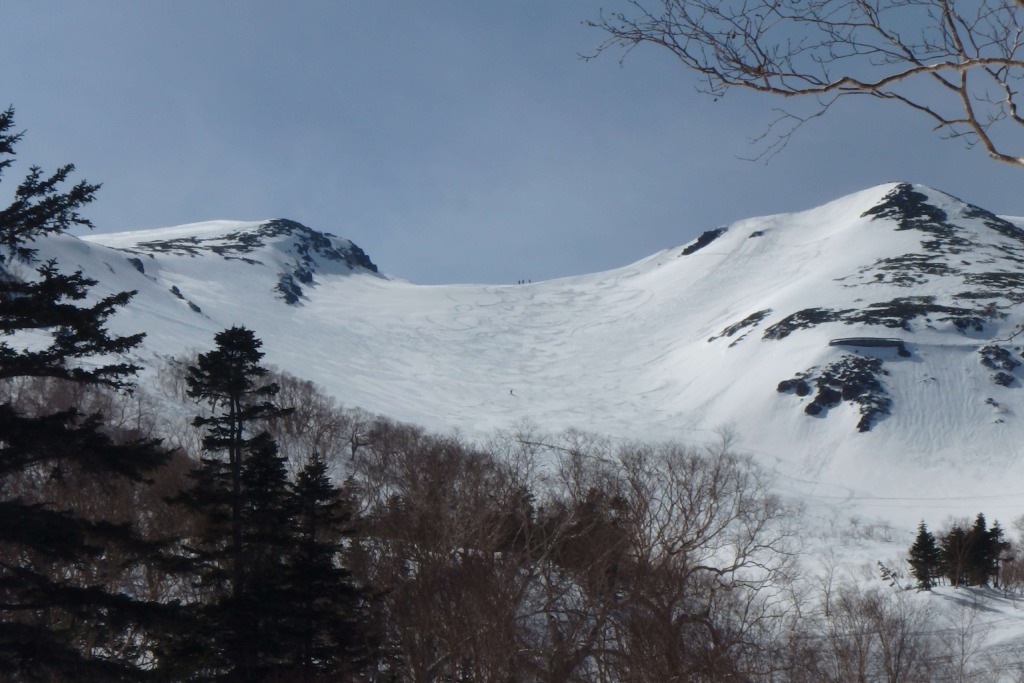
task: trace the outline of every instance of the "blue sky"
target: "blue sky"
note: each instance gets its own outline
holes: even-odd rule
[[[695,92],[696,80],[656,48],[635,50],[620,66],[617,53],[584,62],[603,36],[581,22],[622,4],[616,0],[515,0],[220,1],[202,0],[0,0],[0,105],[12,104],[26,135],[18,150],[22,166],[9,173],[0,195],[8,194],[26,165],[77,164],[79,176],[105,185],[88,213],[100,231],[143,229],[214,219],[290,218],[351,239],[365,249],[384,272],[421,283],[534,281],[615,268],[688,241],[705,230],[742,218],[809,208],[851,192],[898,179],[927,184],[998,213],[1024,215],[1023,171],[990,161],[983,153],[933,135],[927,121],[892,105],[852,100],[807,127],[770,163],[744,161],[758,150],[749,143],[772,118],[779,101],[736,92],[716,102]]]

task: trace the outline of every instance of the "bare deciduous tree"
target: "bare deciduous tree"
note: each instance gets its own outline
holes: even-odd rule
[[[455,438],[431,436],[416,428],[378,420],[373,441],[360,450],[354,462],[352,482],[361,497],[365,532],[352,553],[354,571],[383,595],[381,618],[402,664],[399,680],[528,680],[536,682],[662,680],[771,679],[775,646],[793,625],[788,605],[793,544],[790,511],[768,492],[764,474],[753,463],[721,446],[705,452],[673,445],[619,444],[578,431],[551,438],[528,428],[497,437],[483,450]]]
[[[628,0],[630,11],[603,13],[588,25],[604,30],[608,36],[591,57],[616,47],[627,51],[641,44],[653,44],[669,50],[684,66],[701,76],[701,90],[717,98],[734,88],[811,101],[808,109],[782,111],[759,140],[766,146],[759,156],[770,156],[783,147],[802,124],[827,112],[841,98],[858,95],[899,103],[927,117],[942,135],[983,147],[992,159],[1024,167],[1024,118],[1019,111],[1024,63],[1024,0]]]
[[[632,609],[617,611],[615,621],[620,633],[623,668],[619,673],[624,680],[749,680],[768,675],[772,667],[772,646],[788,628],[792,609],[789,590],[796,547],[790,511],[769,491],[765,476],[749,459],[732,454],[727,443],[702,451],[670,444],[655,447],[637,444],[620,450],[618,455],[624,487],[630,563],[617,589]]]
[[[937,679],[935,661],[942,651],[927,627],[929,614],[904,593],[870,589],[862,592],[852,585],[840,589],[829,614],[820,625],[805,624],[800,636],[808,647],[797,667],[806,678],[795,676],[798,680],[810,680],[827,682],[864,681],[886,681],[890,683],[924,683]]]

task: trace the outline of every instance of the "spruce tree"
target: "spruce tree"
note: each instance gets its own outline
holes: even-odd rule
[[[1005,540],[1003,531],[998,522],[993,523],[991,527],[986,528],[984,516],[979,514],[975,527],[972,531],[972,536],[975,540],[975,547],[973,555],[974,571],[977,585],[986,585],[991,581],[993,585],[997,585],[1001,559],[1010,546]]]
[[[328,477],[325,463],[315,455],[299,473],[294,486],[288,482],[285,464],[271,436],[260,425],[289,411],[273,404],[278,386],[265,381],[267,371],[262,365],[262,345],[251,330],[236,326],[215,335],[216,349],[200,356],[187,375],[190,394],[210,404],[213,413],[197,417],[192,424],[207,429],[203,441],[205,454],[193,476],[196,484],[182,499],[204,520],[201,533],[190,546],[189,562],[195,563],[206,598],[195,607],[195,625],[179,645],[178,656],[198,662],[191,678],[226,681],[319,680],[326,675],[346,675],[367,665],[374,649],[368,645],[364,596],[338,559],[345,536],[351,531],[351,507]]]
[[[197,479],[208,478],[210,486],[227,484],[226,500],[229,506],[230,552],[230,591],[236,598],[242,594],[246,574],[243,550],[243,511],[242,476],[245,459],[249,452],[261,448],[268,436],[263,429],[253,436],[250,432],[253,424],[280,416],[288,412],[273,404],[272,399],[279,391],[276,384],[259,382],[269,371],[260,365],[263,356],[262,343],[250,329],[235,326],[214,335],[216,349],[198,356],[196,365],[189,367],[186,379],[189,395],[208,403],[214,411],[212,415],[195,417],[193,426],[207,429],[202,442],[204,452],[215,455],[204,457]]]
[[[297,476],[293,491],[295,505],[293,527],[294,549],[288,560],[288,582],[292,595],[286,632],[292,645],[299,680],[310,681],[323,674],[350,674],[371,662],[376,648],[368,625],[365,592],[355,586],[350,572],[340,563],[345,538],[354,534],[351,504],[328,478],[326,462],[315,453]]]
[[[969,533],[955,523],[948,532],[939,538],[943,567],[951,586],[957,587],[963,585],[969,585],[969,573],[971,549],[972,545]]]
[[[252,439],[241,472],[241,512],[242,546],[237,555],[231,541],[231,478],[222,476],[223,470],[216,468],[217,477],[201,492],[193,490],[191,501],[195,509],[210,520],[202,539],[192,547],[200,562],[199,573],[207,586],[206,600],[195,608],[195,624],[201,624],[199,631],[192,627],[192,644],[195,649],[198,679],[254,682],[271,679],[288,662],[288,643],[281,633],[287,609],[285,559],[293,543],[290,534],[292,504],[284,462],[271,438],[264,432]],[[234,567],[242,567],[243,581],[238,591],[233,583]],[[181,650],[178,655],[187,660],[190,654]]]
[[[987,521],[983,513],[979,513],[972,528],[968,534],[970,550],[969,555],[969,576],[971,585],[987,585],[990,581],[995,582],[998,578],[1001,558],[1004,552],[1009,548],[1009,544],[1005,541],[1003,532],[997,521],[991,527],[987,527]]]
[[[159,607],[108,587],[95,569],[98,559],[119,556],[123,570],[145,561],[155,549],[124,523],[75,510],[59,499],[49,499],[38,482],[74,476],[102,483],[120,479],[141,481],[168,458],[154,439],[120,443],[110,438],[101,415],[84,415],[76,407],[45,408],[28,412],[9,400],[0,401],[0,676],[7,680],[129,680],[141,678],[154,666],[146,627],[156,626],[164,613]],[[54,261],[39,263],[33,241],[79,226],[92,227],[78,211],[93,200],[98,186],[84,181],[66,187],[74,166],[67,165],[48,176],[34,165],[15,191],[13,200],[0,214],[0,380],[11,384],[30,377],[94,387],[126,389],[137,367],[117,359],[138,345],[143,335],[115,336],[105,328],[108,318],[131,299],[133,291],[98,298],[89,291],[97,283],[79,272],[64,273]],[[0,176],[11,166],[20,134],[10,132],[15,122],[12,108],[0,113]]]
[[[188,548],[188,562],[194,565],[204,592],[204,603],[194,606],[197,625],[178,645],[179,658],[194,655],[198,670],[193,674],[204,680],[263,681],[284,660],[284,643],[277,629],[282,620],[285,556],[290,546],[291,500],[283,461],[272,438],[260,423],[288,413],[271,402],[279,387],[262,381],[268,371],[262,365],[262,342],[245,327],[232,327],[215,335],[216,349],[198,356],[196,365],[189,368],[186,379],[190,395],[208,403],[213,413],[196,417],[193,424],[206,430],[202,443],[205,454],[193,475],[194,487],[181,498],[204,522],[201,533]]]
[[[232,649],[242,654],[237,680],[252,681],[264,680],[272,674],[288,669],[291,657],[286,625],[291,599],[287,586],[286,559],[294,544],[291,532],[293,505],[284,459],[279,455],[276,444],[265,433],[253,449],[243,468],[243,552],[245,564],[245,584],[241,594],[226,604],[228,614],[235,621],[230,631],[237,640]]]
[[[934,537],[928,530],[925,524],[922,520],[918,528],[918,534],[908,553],[908,562],[911,568],[911,572],[917,583],[918,590],[926,591],[931,589],[941,575],[942,553]]]
[[[972,528],[968,533],[969,552],[968,557],[968,585],[987,585],[989,576],[992,572],[992,566],[997,560],[997,552],[992,545],[986,518],[983,513],[979,513]]]
[[[993,581],[993,585],[997,585],[1002,562],[1007,559],[1007,554],[1011,547],[1011,543],[1006,540],[1002,529],[997,520],[989,530],[988,542],[991,550],[990,557],[989,575]]]

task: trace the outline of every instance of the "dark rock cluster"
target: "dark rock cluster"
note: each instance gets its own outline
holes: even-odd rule
[[[689,255],[701,249],[709,244],[726,232],[726,228],[722,227],[703,232],[695,241],[683,249],[681,255]]]
[[[717,335],[712,336],[707,340],[710,342],[722,337],[732,337],[741,330],[753,328],[771,314],[772,308],[761,310],[751,314],[742,320],[727,326]]]
[[[881,359],[854,355],[844,355],[839,360],[821,368],[816,366],[797,374],[794,378],[780,382],[776,390],[781,393],[792,393],[802,397],[815,393],[813,400],[804,407],[805,413],[812,416],[825,415],[829,409],[845,401],[858,405],[861,418],[856,426],[860,432],[870,431],[879,417],[890,414],[892,401],[879,378],[888,374]]]
[[[294,259],[293,266],[279,273],[274,288],[280,298],[289,304],[298,304],[304,293],[300,284],[313,285],[318,264],[340,263],[352,270],[360,267],[376,274],[379,270],[362,249],[350,241],[339,239],[327,233],[318,232],[292,220],[275,219],[264,223],[251,230],[241,230],[206,238],[190,236],[139,243],[136,248],[124,250],[133,253],[186,255],[193,257],[210,251],[227,259],[238,260],[255,265],[263,264],[251,256],[255,250],[266,245],[268,239],[284,236],[293,238],[282,250]],[[128,259],[139,271],[144,273],[141,260],[135,257]]]
[[[1011,373],[1021,365],[1021,361],[1009,350],[997,345],[987,345],[978,351],[982,365],[995,371],[991,376],[992,381],[1001,386],[1009,387],[1016,383],[1016,377]]]

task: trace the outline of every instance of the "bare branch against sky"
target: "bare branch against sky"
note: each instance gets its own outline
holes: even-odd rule
[[[858,95],[899,104],[921,115],[940,135],[982,148],[993,160],[1024,168],[1024,119],[1018,111],[1022,103],[1018,85],[1024,75],[1024,10],[1018,0],[628,0],[628,11],[604,13],[586,24],[607,34],[592,57],[618,48],[627,53],[639,44],[663,48],[700,79],[705,93],[718,99],[733,88],[811,103],[805,113],[785,109],[760,139],[764,144],[757,157],[770,157],[782,150],[802,126],[825,114],[842,99]]]

